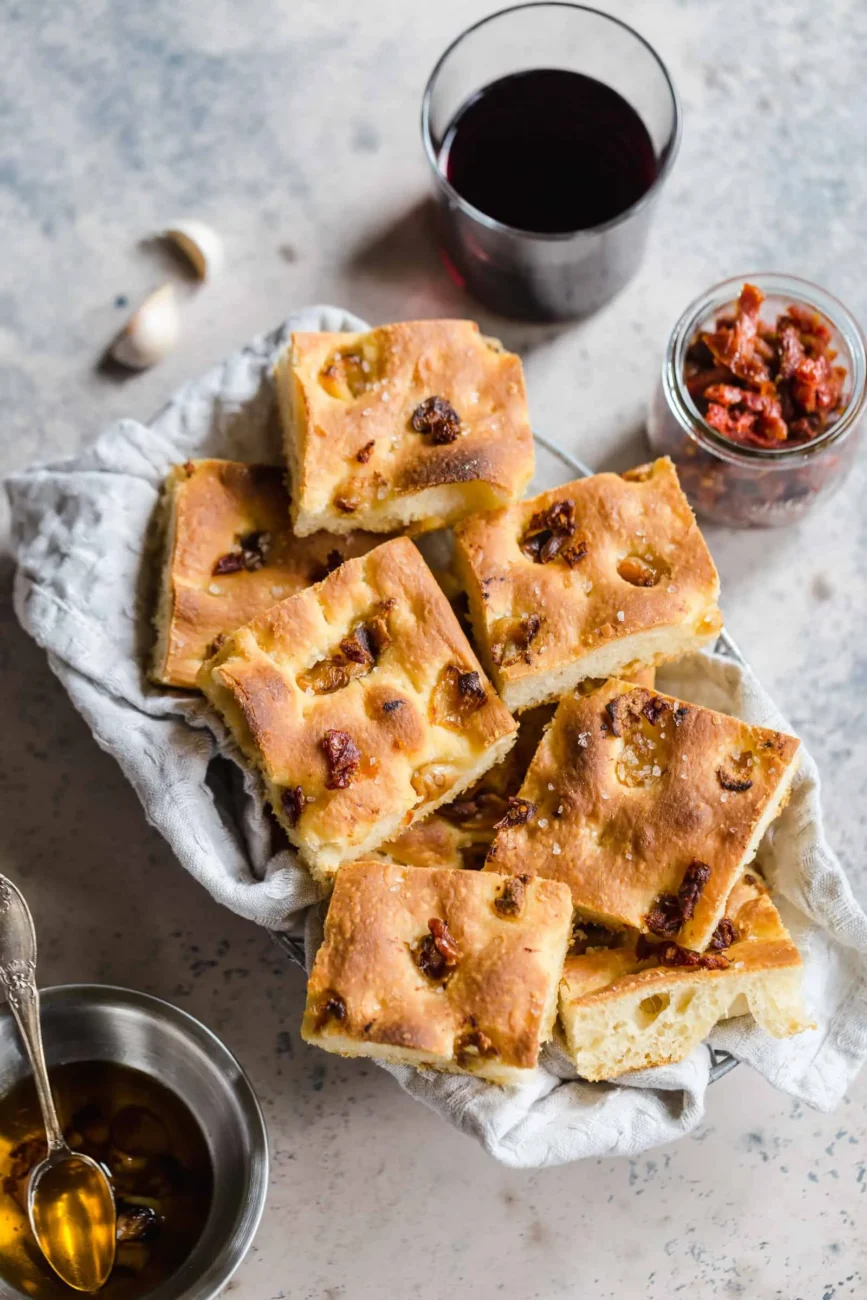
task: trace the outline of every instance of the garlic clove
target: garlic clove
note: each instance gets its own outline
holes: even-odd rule
[[[130,319],[109,350],[109,354],[114,360],[130,369],[143,370],[155,364],[175,346],[180,333],[180,317],[174,287],[169,283],[147,297]]]
[[[210,226],[198,220],[193,219],[174,222],[161,232],[161,237],[170,241],[186,256],[200,279],[205,280],[217,275],[222,269],[224,264],[224,247],[221,238]]]

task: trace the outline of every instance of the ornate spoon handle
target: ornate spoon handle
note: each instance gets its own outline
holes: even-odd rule
[[[36,941],[33,921],[27,904],[17,887],[4,876],[0,875],[0,983],[6,991],[9,1005],[20,1032],[33,1072],[48,1139],[49,1151],[56,1151],[66,1145],[58,1119],[50,1086],[43,1048],[40,1024],[40,1000],[35,978],[36,968]]]

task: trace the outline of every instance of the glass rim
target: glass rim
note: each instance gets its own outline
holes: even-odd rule
[[[644,207],[655,197],[670,173],[679,150],[682,133],[682,111],[679,98],[666,64],[651,43],[634,28],[623,20],[589,5],[574,3],[570,0],[525,0],[525,2],[500,9],[480,19],[465,29],[449,43],[433,67],[426,84],[422,99],[421,126],[423,145],[428,162],[438,183],[458,206],[476,221],[492,230],[550,243],[572,240],[579,236],[601,234],[620,224]],[[448,179],[440,165],[432,140],[430,117],[431,102],[438,77],[450,55],[471,34],[500,18],[528,9],[564,9],[591,14],[623,29],[644,47],[658,66],[669,92],[672,110],[672,126],[665,160],[647,190],[622,212],[600,224],[559,232],[538,232],[510,225],[490,216],[466,200]]]
[[[746,273],[719,281],[690,303],[677,321],[666,344],[662,368],[662,386],[670,410],[689,437],[709,452],[732,463],[762,463],[768,468],[788,468],[794,463],[804,463],[814,454],[845,436],[859,421],[867,399],[867,353],[864,335],[858,321],[841,300],[822,287],[802,277],[786,273],[765,271]],[[840,417],[816,438],[790,447],[768,448],[738,444],[725,437],[704,419],[683,383],[683,364],[687,347],[702,318],[734,302],[745,282],[754,284],[770,296],[788,298],[815,311],[831,323],[847,350],[846,363],[852,381],[849,400]]]

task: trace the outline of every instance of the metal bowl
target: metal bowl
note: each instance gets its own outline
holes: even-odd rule
[[[119,1063],[153,1076],[179,1096],[198,1120],[209,1149],[214,1178],[213,1202],[202,1235],[183,1265],[171,1276],[141,1297],[145,1300],[209,1300],[219,1292],[240,1264],[251,1244],[261,1218],[266,1196],[269,1163],[266,1127],[256,1096],[237,1060],[210,1030],[186,1013],[160,999],[133,990],[101,985],[79,984],[41,989],[43,1036],[48,1067],[74,1061],[104,1060]],[[30,1072],[9,1010],[0,1011],[0,1096]],[[15,1300],[24,1294],[0,1279],[0,1300]]]

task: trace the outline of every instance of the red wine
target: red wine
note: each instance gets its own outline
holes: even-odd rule
[[[658,163],[651,138],[640,116],[616,90],[592,77],[566,70],[535,69],[501,78],[485,87],[457,112],[444,138],[439,162],[452,186],[464,199],[486,215],[519,230],[543,233],[573,232],[601,225],[627,210],[648,191],[656,177]]]

